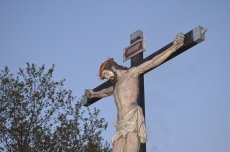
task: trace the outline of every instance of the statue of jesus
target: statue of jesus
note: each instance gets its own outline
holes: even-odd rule
[[[171,47],[149,60],[135,67],[127,68],[117,64],[112,58],[108,59],[100,66],[99,75],[100,79],[106,79],[112,81],[113,85],[110,87],[96,92],[90,89],[85,90],[85,95],[89,98],[94,98],[96,97],[101,98],[113,95],[116,105],[118,113],[117,115],[117,119],[114,123],[116,129],[116,133],[112,140],[113,148],[113,152],[139,152],[140,143],[146,143],[147,139],[144,118],[143,113],[141,107],[137,104],[137,100],[139,89],[139,84],[138,77],[150,69],[155,67],[159,65],[165,61],[169,56],[180,48],[184,43],[184,34],[180,33],[176,35],[176,36]]]

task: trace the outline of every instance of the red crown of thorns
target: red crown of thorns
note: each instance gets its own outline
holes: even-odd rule
[[[111,62],[115,60],[112,58],[110,58],[108,59],[102,63],[102,64],[99,71],[99,76],[102,80],[103,78],[102,71],[106,69],[107,65]]]

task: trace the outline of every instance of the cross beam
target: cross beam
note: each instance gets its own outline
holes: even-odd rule
[[[194,46],[205,40],[205,32],[208,30],[200,26],[199,26],[190,31],[185,34],[185,38],[184,45],[170,56],[169,57],[169,58],[165,60],[162,64],[173,58],[189,49]],[[149,60],[155,56],[163,52],[168,48],[173,45],[173,41],[162,48],[158,50],[141,61],[138,65]],[[83,95],[81,101],[83,105],[88,107],[90,105],[101,99],[102,98],[92,98],[90,99]],[[109,81],[107,81],[105,82],[93,89],[95,91],[99,91],[105,88],[112,86],[112,83]],[[144,73],[144,74],[156,68],[155,66],[154,68],[150,69]],[[137,66],[136,64],[135,66]]]

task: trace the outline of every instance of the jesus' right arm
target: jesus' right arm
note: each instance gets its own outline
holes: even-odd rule
[[[85,95],[89,98],[101,98],[106,97],[112,95],[114,90],[113,86],[111,86],[111,87],[103,89],[99,91],[94,91],[90,89],[85,90]]]

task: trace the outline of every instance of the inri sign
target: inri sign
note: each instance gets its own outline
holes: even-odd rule
[[[145,43],[145,39],[141,39],[137,40],[137,41],[133,43],[129,46],[126,48],[124,48],[123,60],[124,62],[130,58],[136,55],[141,52],[143,52],[146,48]]]

